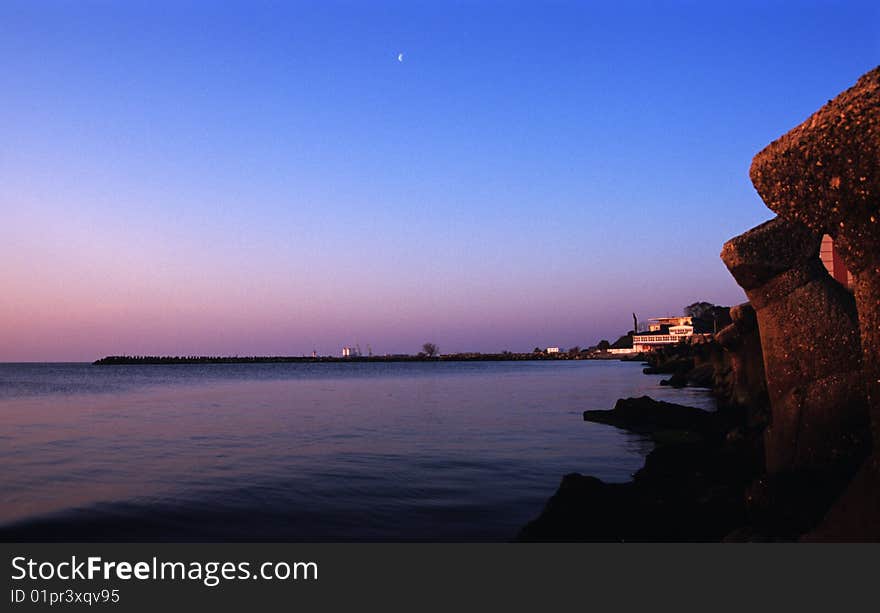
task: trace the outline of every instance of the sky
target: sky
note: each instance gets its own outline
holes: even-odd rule
[[[429,340],[443,351],[527,351],[536,346],[587,346],[629,331],[632,311],[641,318],[674,314],[698,299],[731,306],[746,299],[717,256],[724,241],[772,217],[749,183],[750,158],[880,62],[880,3],[874,2],[307,2],[0,2],[0,361],[85,361],[111,354],[338,355],[343,345],[369,345],[375,353],[415,353]]]

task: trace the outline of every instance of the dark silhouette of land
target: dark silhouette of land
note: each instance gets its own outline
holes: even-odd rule
[[[358,356],[348,357],[326,356],[190,356],[108,356],[97,360],[92,364],[103,366],[112,365],[231,364],[284,363],[381,363],[404,362],[457,362],[480,361],[524,361],[590,359],[600,359],[604,357],[619,359],[620,356],[593,354],[583,351],[575,353],[571,352],[564,352],[549,354],[545,352],[516,353],[505,351],[500,353],[465,353],[438,355],[429,355],[422,353],[417,355],[399,354],[376,356]]]

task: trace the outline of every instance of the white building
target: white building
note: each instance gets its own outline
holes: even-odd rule
[[[691,316],[681,317],[653,318],[649,320],[649,331],[633,334],[633,348],[636,352],[649,351],[660,346],[669,345],[680,343],[694,334]]]
[[[693,325],[680,325],[678,326],[670,326],[668,330],[670,335],[679,339],[693,335]]]
[[[556,354],[560,353],[560,348],[558,347],[547,347],[546,349],[546,353],[549,354]]]
[[[349,346],[345,346],[342,350],[342,357],[349,357],[347,358],[356,357],[360,357],[360,351],[357,349]]]
[[[661,331],[665,327],[670,327],[692,326],[692,317],[688,316],[681,316],[677,317],[648,318],[648,330],[651,332]]]

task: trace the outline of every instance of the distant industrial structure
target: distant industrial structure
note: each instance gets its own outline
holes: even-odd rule
[[[346,346],[342,348],[342,358],[352,358],[361,357],[361,351],[359,346],[356,347]]]
[[[556,354],[560,353],[560,349],[557,345],[553,347],[547,347],[545,351],[548,354]]]

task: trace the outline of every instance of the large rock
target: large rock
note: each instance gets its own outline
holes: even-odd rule
[[[646,542],[719,541],[732,531],[742,526],[746,518],[742,494],[744,482],[749,476],[747,469],[738,457],[726,457],[715,445],[695,444],[672,444],[659,447],[649,454],[645,467],[636,474],[633,481],[625,483],[605,483],[593,477],[571,474],[565,476],[558,490],[551,498],[540,515],[523,528],[517,538],[523,541],[609,541]]]
[[[757,316],[771,411],[771,421],[765,433],[766,466],[769,474],[807,472],[838,475],[842,471],[853,472],[867,453],[867,413],[861,368],[856,308],[852,296],[826,272],[819,259],[820,236],[801,224],[777,217],[727,242],[721,253],[722,259],[748,296]]]
[[[584,420],[618,427],[626,430],[643,434],[652,434],[665,430],[681,430],[709,434],[717,430],[712,413],[696,408],[655,400],[646,396],[635,398],[619,399],[612,410],[586,410],[583,414]]]
[[[733,307],[730,311],[732,323],[717,332],[714,339],[725,350],[721,358],[726,358],[726,364],[716,360],[715,368],[719,373],[716,393],[725,404],[747,409],[747,426],[764,426],[767,422],[767,412],[769,404],[763,356],[756,313],[750,302]]]
[[[750,174],[755,187],[768,207],[786,219],[804,224],[818,234],[830,234],[846,266],[853,275],[863,361],[863,378],[873,431],[873,453],[847,492],[817,532],[832,538],[880,539],[880,386],[880,224],[880,70],[879,66],[861,77],[855,85],[829,102],[800,125],[772,143],[754,158]],[[834,408],[844,410],[844,406],[835,401]],[[822,353],[829,353],[833,350],[826,346]],[[840,400],[830,394],[828,401]]]

